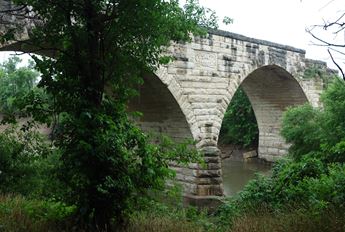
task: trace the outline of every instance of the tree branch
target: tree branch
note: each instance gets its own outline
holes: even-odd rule
[[[306,29],[306,32],[310,34],[313,38],[323,43],[327,46],[339,47],[344,48],[345,46],[345,44],[337,44],[328,42],[323,39],[322,39],[314,34],[315,33],[311,32],[311,30]]]
[[[27,8],[27,5],[25,5],[15,8],[4,10],[0,10],[0,13],[3,14],[11,14],[12,12],[16,12],[21,11]]]
[[[337,67],[340,71],[342,75],[343,80],[345,80],[345,75],[342,69],[334,59],[332,53],[331,54],[330,49],[327,50],[332,60],[332,61]]]

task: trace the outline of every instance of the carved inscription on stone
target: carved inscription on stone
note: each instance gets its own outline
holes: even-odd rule
[[[217,55],[218,54],[209,52],[201,51],[195,51],[195,60],[196,66],[197,66],[202,69],[217,68]]]

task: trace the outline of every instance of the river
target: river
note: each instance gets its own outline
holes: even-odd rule
[[[234,195],[243,189],[248,182],[255,177],[255,173],[269,174],[272,166],[270,164],[256,158],[254,158],[244,161],[242,157],[233,157],[227,158],[222,160],[223,183],[224,187],[224,192],[226,196],[230,196]]]

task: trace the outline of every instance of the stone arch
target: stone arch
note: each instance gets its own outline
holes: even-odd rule
[[[187,139],[193,140],[194,137],[190,128],[191,128],[185,115],[186,109],[186,102],[182,108],[176,98],[176,97],[180,96],[180,101],[183,95],[179,86],[175,80],[168,76],[159,77],[154,73],[143,76],[144,82],[139,88],[139,95],[129,102],[129,111],[140,111],[143,115],[137,121],[138,125],[146,132],[152,132],[156,134],[163,134],[168,136],[177,142],[185,141]],[[171,168],[176,171],[176,179],[180,185],[182,185],[185,194],[195,194],[197,189],[197,185],[195,182],[196,177],[194,172],[198,168],[197,164],[190,164],[189,167],[182,167],[171,163]]]
[[[168,65],[162,66],[153,74],[144,76],[144,84],[141,88],[140,93],[145,95],[133,100],[132,99],[130,109],[141,112],[145,114],[139,123],[145,131],[160,132],[178,140],[189,139],[200,140],[199,136],[200,132],[197,122],[193,113],[190,109],[190,103],[187,96],[184,94],[183,90],[174,75],[168,73]],[[38,55],[53,57],[55,56],[54,51],[47,50],[43,53],[32,47],[23,46],[27,44],[20,42],[16,42],[0,46],[0,51],[13,52],[26,52],[30,53],[33,51]],[[161,107],[161,111],[157,112],[158,108],[154,109],[149,107],[144,108],[140,106],[140,101],[148,106],[149,106],[151,102],[153,107],[157,106]],[[28,33],[17,35],[25,42],[28,38]],[[156,117],[157,121],[155,124],[151,118]],[[151,86],[151,90],[147,89]],[[152,95],[156,93],[156,97]]]
[[[161,132],[168,135],[173,138],[182,139],[182,134],[185,134],[184,138],[199,140],[198,138],[200,129],[197,125],[195,117],[190,109],[190,103],[187,96],[183,93],[183,89],[176,80],[175,76],[168,73],[168,65],[166,66],[161,66],[155,73],[144,77],[144,84],[141,89],[140,94],[145,94],[145,96],[132,100],[130,108],[139,112],[143,112],[144,116],[140,122],[144,130],[148,131]],[[55,56],[54,51],[47,50],[43,53],[34,48],[28,47],[24,42],[15,42],[0,46],[0,51],[13,52],[30,52],[34,51],[37,55],[41,55],[51,57]],[[140,107],[140,101],[148,105],[151,103],[160,105],[162,110],[154,113],[154,109],[149,107],[145,108]],[[29,39],[27,31],[17,36],[23,41],[25,41]],[[156,119],[161,121],[155,124],[151,119],[150,126],[147,120],[149,117],[153,117],[156,113]],[[153,92],[147,89],[149,86],[152,87]],[[155,99],[156,103],[153,103],[154,99],[153,94],[156,93]],[[165,126],[161,123],[165,121]],[[158,117],[159,112],[162,116]],[[148,97],[147,101],[144,97]],[[172,109],[176,109],[173,112]],[[146,120],[145,124],[143,120]]]
[[[187,139],[194,140],[198,138],[200,129],[197,125],[195,117],[190,109],[190,102],[184,92],[174,75],[168,73],[168,66],[162,66],[154,73],[143,75],[144,84],[139,87],[139,95],[131,100],[128,107],[129,111],[137,111],[142,113],[142,117],[138,117],[137,123],[145,132],[157,134],[163,134],[168,136],[177,142],[183,141]],[[183,187],[185,193],[195,194],[197,186],[194,182],[196,178],[194,172],[199,168],[196,164],[192,164],[188,167],[183,167],[172,164],[171,168],[176,171],[176,179]],[[13,52],[30,52],[31,50],[22,49],[21,43],[16,43],[2,47],[0,51]],[[54,57],[54,54],[49,52],[44,54],[36,52],[36,54],[50,57]]]
[[[183,88],[178,80],[177,76],[168,72],[168,68],[172,65],[170,64],[166,66],[161,66],[154,74],[161,82],[164,86],[161,87],[167,89],[175,100],[178,105],[180,110],[184,115],[185,119],[189,126],[190,131],[192,136],[192,139],[196,141],[201,141],[200,134],[200,128],[197,120],[192,110],[191,103],[189,97],[185,92]]]
[[[239,83],[234,83],[234,85],[241,86],[250,100],[257,120],[259,131],[259,140],[258,151],[259,157],[268,161],[274,161],[278,158],[286,154],[289,146],[285,141],[280,134],[282,116],[287,107],[299,105],[309,102],[308,98],[298,80],[290,73],[283,68],[277,65],[266,65],[256,69],[243,77]]]
[[[143,115],[138,119],[138,123],[144,131],[167,135],[178,142],[187,139],[194,139],[184,113],[172,93],[157,75],[153,74],[147,74],[143,76],[144,81],[143,85],[139,86],[139,95],[131,100],[129,103],[129,111],[140,111]]]

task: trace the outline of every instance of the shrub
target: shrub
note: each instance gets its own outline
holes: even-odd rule
[[[17,193],[28,196],[28,195],[32,196],[37,195],[51,197],[56,194],[54,191],[61,187],[57,181],[53,174],[53,170],[57,164],[59,155],[58,151],[52,148],[48,142],[37,132],[33,130],[23,131],[13,126],[8,128],[0,134],[0,192],[5,193]]]
[[[318,210],[332,206],[344,206],[345,198],[345,164],[338,164],[326,165],[319,159],[311,157],[305,157],[300,161],[295,161],[287,159],[279,162],[274,166],[272,176],[265,176],[259,175],[245,186],[244,190],[240,192],[235,202],[244,209],[250,209],[255,208],[259,205],[263,205],[273,210],[288,208],[292,205],[299,207],[312,209],[316,212],[321,212]]]
[[[287,142],[292,143],[290,150],[290,153],[294,159],[299,160],[304,156],[313,156],[321,159],[328,163],[335,162],[345,162],[345,122],[343,118],[345,114],[345,83],[342,81],[337,79],[331,84],[329,86],[322,96],[323,108],[322,110],[313,109],[311,106],[306,105],[291,109],[286,112],[283,119],[282,135],[286,138]]]
[[[269,177],[263,175],[257,174],[255,179],[251,180],[244,188],[239,194],[237,201],[240,203],[237,203],[243,206],[246,205],[246,206],[251,207],[251,205],[260,204],[269,204],[272,202],[276,202],[275,197],[276,197],[273,193],[273,180]]]
[[[281,133],[285,138],[287,142],[292,144],[289,150],[290,155],[296,160],[300,160],[302,156],[312,151],[317,151],[320,149],[321,139],[321,130],[320,124],[321,112],[308,104],[306,104],[301,106],[289,109],[284,115],[283,120],[282,129]]]

